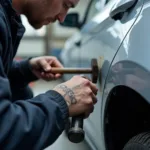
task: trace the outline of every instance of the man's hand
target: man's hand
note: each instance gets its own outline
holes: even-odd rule
[[[61,77],[61,74],[57,74],[51,73],[51,67],[54,67],[63,68],[62,64],[58,61],[56,57],[50,56],[45,56],[41,57],[38,57],[30,59],[29,62],[31,66],[33,74],[39,78],[40,78],[47,81],[53,80],[57,79]]]
[[[94,104],[96,104],[97,100],[96,95],[98,90],[95,84],[94,84],[90,81],[89,80],[84,78],[80,76],[74,76],[73,78],[68,81],[57,86],[52,90],[54,90],[61,94],[63,96],[67,103],[69,108],[69,112],[70,116],[78,116],[76,115],[84,114],[86,119],[93,111],[94,109]]]

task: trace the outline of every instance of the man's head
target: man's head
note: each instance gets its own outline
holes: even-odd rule
[[[46,25],[48,24],[56,21],[57,20],[61,22],[63,22],[69,9],[69,8],[74,7],[76,6],[79,0],[21,0],[13,0],[13,5],[16,10],[17,11],[22,14],[23,14],[27,17],[29,22],[33,27],[37,29],[43,27],[41,26]]]

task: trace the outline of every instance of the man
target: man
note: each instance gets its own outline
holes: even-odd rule
[[[33,98],[29,91],[27,86],[29,82],[41,78],[45,80],[50,80],[57,79],[62,75],[51,73],[51,67],[62,67],[61,63],[54,57],[47,56],[32,58],[18,62],[12,61],[15,55],[21,38],[22,38],[24,32],[24,28],[21,22],[19,15],[22,14],[26,15],[31,25],[37,29],[58,19],[61,23],[65,18],[67,12],[70,7],[74,7],[79,0],[5,0],[0,0],[0,150],[41,150],[50,145],[57,139],[64,129],[65,123],[69,116],[70,117],[84,113],[87,118],[93,110],[96,101],[97,88],[92,82],[80,76],[76,76],[68,81],[57,86],[52,90],[50,90]]]

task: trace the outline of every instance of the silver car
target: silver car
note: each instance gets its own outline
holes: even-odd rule
[[[86,133],[86,140],[92,150],[149,150],[150,148],[150,94],[150,0],[109,0],[102,10],[90,21],[81,27],[81,31],[72,37],[67,41],[61,58],[65,66],[70,67],[89,67],[92,58],[96,58],[98,60],[99,70],[99,78],[97,84],[99,91],[97,96],[98,100],[94,111],[84,124],[84,129]],[[76,22],[73,22],[72,27],[75,27]],[[68,79],[72,76],[66,76],[65,80]],[[64,59],[66,55],[67,59]]]

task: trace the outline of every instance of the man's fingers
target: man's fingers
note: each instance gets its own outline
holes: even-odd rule
[[[91,81],[90,83],[90,87],[94,94],[97,95],[98,89],[95,84],[94,85]]]
[[[63,65],[56,59],[58,58],[52,57],[45,57],[47,58],[39,59],[38,63],[42,69],[46,72],[50,72],[52,66],[53,67],[63,68]]]
[[[55,74],[55,78],[57,79],[61,77],[63,75],[59,74]]]
[[[51,70],[51,67],[45,59],[43,59],[39,61],[39,64],[45,72],[47,72]]]
[[[46,80],[47,81],[54,80],[55,78],[56,77],[52,74],[44,72],[42,72],[41,75],[42,79]]]
[[[92,96],[93,104],[96,104],[97,103],[97,99],[95,95],[93,93]]]
[[[88,80],[89,80],[91,90],[92,90],[95,95],[97,95],[98,90],[95,84],[93,83],[92,82],[89,78],[83,75],[80,76]]]
[[[54,67],[64,68],[63,67],[63,65],[57,60],[58,59],[54,57],[53,59],[49,60],[49,64]]]
[[[92,106],[91,109],[90,109],[86,112],[84,114],[84,119],[88,118],[89,117],[92,112],[93,114],[94,109],[94,106]]]
[[[81,74],[80,76],[84,78],[89,80],[90,81],[92,80],[90,79],[86,76]]]

